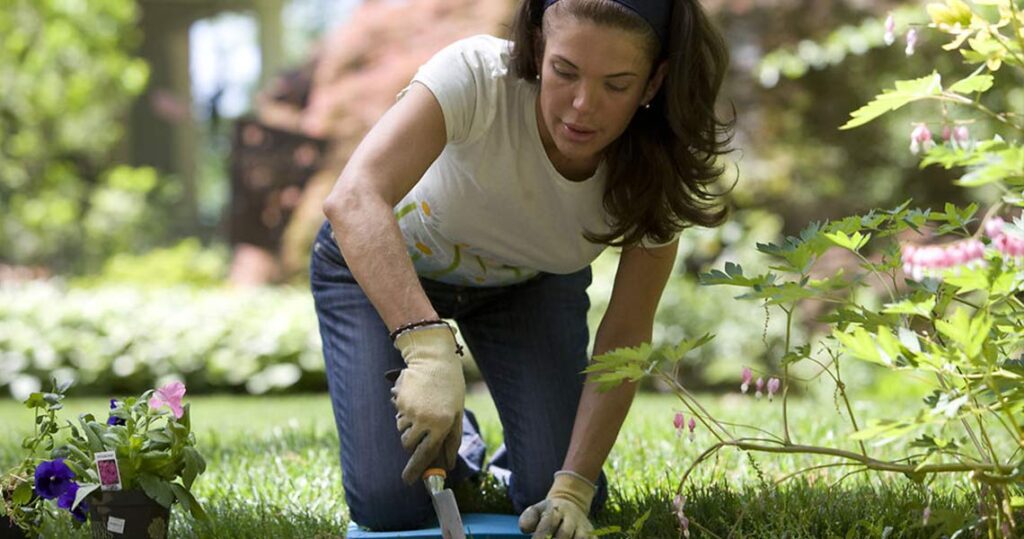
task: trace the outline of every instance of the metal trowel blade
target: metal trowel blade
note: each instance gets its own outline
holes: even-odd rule
[[[444,539],[466,539],[465,533],[462,521],[453,492],[449,489],[445,489],[431,494],[431,499],[439,522],[442,535]]]

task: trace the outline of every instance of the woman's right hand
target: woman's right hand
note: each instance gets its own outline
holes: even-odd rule
[[[447,470],[454,468],[461,441],[465,385],[461,361],[456,354],[456,341],[452,330],[446,324],[403,332],[395,342],[407,365],[400,373],[392,390],[393,402],[398,412],[396,417],[403,447],[412,454],[402,474],[403,481],[410,485],[419,480],[425,470],[440,459]]]

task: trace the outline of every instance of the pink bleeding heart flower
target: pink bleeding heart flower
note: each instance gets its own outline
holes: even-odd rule
[[[946,142],[950,141],[952,137],[952,128],[948,125],[944,125],[942,132],[942,141]]]
[[[923,151],[927,152],[935,146],[931,132],[925,124],[920,123],[912,130],[910,151],[916,155]]]
[[[745,394],[749,390],[749,385],[752,380],[753,375],[752,370],[748,367],[743,367],[742,372],[742,377],[741,392]]]
[[[185,385],[180,382],[171,382],[155,390],[148,403],[150,408],[155,410],[165,405],[169,406],[176,419],[180,419],[184,413],[182,405],[182,399],[186,391]]]
[[[696,425],[696,423],[695,418],[691,417],[687,425],[687,426],[689,430],[689,438],[692,442],[693,441],[695,436],[694,432]]]
[[[767,392],[769,401],[771,401],[774,394],[778,392],[781,384],[780,379],[773,377],[768,381],[767,386]]]
[[[684,416],[681,412],[677,412],[674,417],[673,424],[677,432],[677,436],[681,434],[684,424]]]
[[[887,46],[892,45],[896,41],[895,32],[895,22],[893,14],[889,14],[885,22],[885,26],[884,41]]]
[[[994,239],[1004,234],[1005,221],[1000,216],[996,216],[989,219],[985,224],[985,233],[989,238]]]
[[[764,382],[763,378],[759,377],[755,383],[755,388],[756,390],[755,397],[759,399],[762,395],[762,390],[764,387]]]
[[[953,129],[952,138],[954,147],[958,147],[963,149],[967,149],[970,139],[970,133],[968,127],[965,125],[958,125]]]
[[[907,32],[906,39],[906,43],[907,43],[905,51],[906,55],[910,56],[914,54],[916,45],[918,41],[918,33],[916,28],[912,28]]]

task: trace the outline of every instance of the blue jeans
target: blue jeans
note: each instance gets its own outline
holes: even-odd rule
[[[510,476],[508,492],[517,513],[544,498],[566,455],[584,379],[581,373],[588,363],[587,288],[591,281],[590,267],[568,275],[542,273],[527,281],[510,286],[482,288],[453,285],[421,278],[421,283],[435,310],[443,317],[454,320],[481,373],[495,403],[504,432]],[[422,484],[404,485],[400,476],[409,456],[401,445],[385,372],[405,366],[402,357],[390,341],[385,324],[348,269],[326,221],[314,242],[310,269],[311,283],[323,346],[329,390],[339,437],[344,490],[352,521],[375,530],[415,529],[434,515],[429,496]],[[607,481],[602,471],[592,510],[601,507],[607,497]]]

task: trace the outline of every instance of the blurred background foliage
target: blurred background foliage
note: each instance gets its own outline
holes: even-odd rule
[[[166,210],[175,200],[175,183],[161,181],[154,168],[128,167],[118,162],[116,151],[122,137],[125,112],[146,85],[150,68],[133,53],[140,37],[135,28],[136,4],[120,0],[72,1],[60,0],[4,0],[0,15],[0,239],[0,260],[10,264],[39,264],[48,266],[54,273],[75,273],[93,270],[108,257],[149,247],[166,238]]]
[[[322,219],[319,203],[357,141],[422,61],[449,40],[479,32],[503,33],[515,1],[431,0],[344,2],[343,9],[318,0],[291,0],[284,3],[285,67],[316,65],[309,106],[297,113],[296,128],[331,139],[331,155],[305,195],[306,213],[297,212],[281,250],[297,261],[277,286],[237,290],[227,280],[233,252],[221,224],[230,201],[229,152],[233,120],[267,113],[257,95],[268,90],[268,73],[235,84],[243,99],[215,110],[206,91],[195,87],[185,110],[195,125],[196,175],[193,179],[159,166],[129,166],[125,124],[132,108],[152,89],[151,65],[141,56],[139,15],[153,0],[0,0],[0,289],[0,389],[19,397],[53,372],[80,378],[80,391],[138,391],[167,376],[184,376],[191,391],[217,390],[258,392],[324,388],[319,340],[304,267],[312,232]],[[690,387],[733,389],[745,364],[770,373],[780,359],[782,320],[734,299],[727,288],[697,286],[696,274],[730,260],[754,271],[764,265],[753,245],[795,233],[811,221],[836,218],[913,198],[917,207],[940,207],[946,201],[964,203],[968,195],[949,181],[954,174],[935,169],[918,170],[908,148],[915,108],[852,131],[838,131],[850,114],[895,80],[924,76],[934,69],[949,76],[968,75],[968,69],[934,53],[940,42],[922,27],[916,55],[906,55],[902,36],[910,25],[925,23],[922,3],[881,0],[709,0],[704,3],[728,38],[734,59],[722,96],[723,116],[736,115],[735,151],[726,157],[727,181],[739,180],[732,199],[733,217],[722,228],[684,232],[677,267],[658,311],[655,340],[664,343],[709,332],[719,336],[682,373]],[[241,0],[236,11],[206,19],[194,25],[242,34],[222,41],[216,53],[227,59],[250,57],[261,42],[253,24],[227,24],[250,16]],[[591,327],[596,328],[609,294],[618,254],[610,249],[594,263]],[[1019,109],[1024,101],[1024,81],[1001,81],[984,98],[995,109]],[[890,11],[898,23],[898,42],[886,47],[881,23]],[[801,313],[799,331],[814,332],[813,313]],[[849,376],[882,387],[884,381],[867,371]],[[183,215],[214,220],[209,226],[180,222]],[[194,40],[192,55],[215,54]],[[985,137],[984,121],[971,126],[974,137]],[[395,17],[396,10],[417,11],[418,17]],[[988,194],[975,190],[983,205]]]

